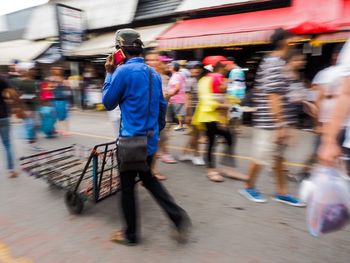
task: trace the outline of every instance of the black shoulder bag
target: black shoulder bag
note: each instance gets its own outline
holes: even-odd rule
[[[119,172],[136,171],[143,172],[147,172],[150,168],[147,162],[147,153],[148,137],[150,134],[148,130],[146,136],[121,137],[120,136],[117,142],[117,152],[118,166]],[[145,125],[147,127],[149,119],[151,102],[152,94],[152,71],[153,70],[149,69],[149,93],[148,108],[147,117]]]

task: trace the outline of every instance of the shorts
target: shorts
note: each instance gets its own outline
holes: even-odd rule
[[[172,104],[172,106],[174,110],[175,116],[178,117],[182,117],[186,116],[186,111],[185,104]]]
[[[252,157],[254,158],[255,162],[261,165],[269,166],[273,165],[273,161],[277,158],[281,158],[285,157],[286,151],[288,148],[290,143],[290,139],[284,144],[278,144],[275,142],[276,138],[276,134],[277,130],[271,130],[256,128],[253,131],[252,149],[253,149]],[[294,133],[293,128],[289,132]]]

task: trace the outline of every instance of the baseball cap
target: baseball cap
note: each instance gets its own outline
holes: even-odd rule
[[[215,67],[219,62],[224,65],[230,65],[234,64],[233,61],[232,61],[227,58],[223,56],[206,56],[208,57],[204,58],[203,63],[205,66],[211,65]]]

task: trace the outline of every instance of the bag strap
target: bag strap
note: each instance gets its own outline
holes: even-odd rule
[[[146,125],[146,129],[148,124],[150,113],[151,102],[152,94],[152,70],[149,66],[148,68],[149,74],[149,92],[148,107],[147,114]],[[147,136],[151,136],[151,134],[149,130],[147,130]]]

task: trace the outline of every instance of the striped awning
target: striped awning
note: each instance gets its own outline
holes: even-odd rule
[[[322,34],[317,37],[316,40],[317,41],[321,44],[333,43],[337,43],[346,42],[350,37],[350,31],[345,31],[343,32],[338,32],[330,34]]]
[[[159,49],[164,50],[189,49],[196,48],[208,48],[213,47],[232,46],[241,45],[264,44],[269,43],[269,39],[274,30],[263,30],[261,31],[232,33],[216,35],[210,35],[187,37],[183,38],[163,39],[158,40],[159,45]]]
[[[337,29],[337,21],[342,6],[340,1],[328,5],[322,0],[294,0],[292,6],[288,7],[251,12],[221,16],[184,20],[177,23],[158,38],[159,48],[165,50],[174,50],[213,47],[223,47],[239,45],[243,45],[264,44],[269,43],[269,39],[273,31],[277,28],[283,28],[301,35],[318,34],[320,33],[333,32]]]

